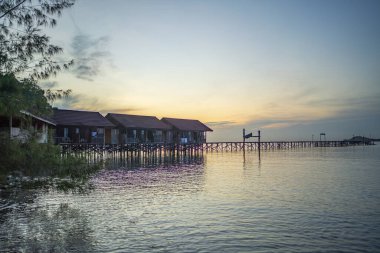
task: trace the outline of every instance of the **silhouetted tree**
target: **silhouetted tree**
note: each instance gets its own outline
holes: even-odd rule
[[[57,23],[55,17],[59,17],[64,9],[71,7],[76,0],[0,0],[0,74],[4,75],[9,74],[19,75],[33,79],[40,79],[47,78],[51,75],[55,75],[58,71],[71,65],[74,61],[62,62],[54,60],[55,56],[63,51],[61,47],[51,44],[48,36],[42,32],[41,28],[49,26],[54,27]]]
[[[44,94],[46,98],[49,102],[55,102],[53,101],[61,99],[65,98],[68,98],[72,92],[72,90],[71,89],[65,90],[60,89],[56,90],[47,89],[46,91],[45,89],[45,94]]]
[[[26,79],[22,81],[18,81],[13,74],[4,75],[0,74],[0,115],[5,116],[9,118],[9,125],[10,137],[12,134],[12,118],[15,116],[20,116],[21,111],[27,111],[39,116],[45,115],[49,115],[51,111],[51,106],[48,102],[48,100],[45,96],[45,91],[40,88],[36,83],[36,82],[30,79]]]
[[[41,89],[34,80],[26,79],[18,81],[13,74],[4,75],[0,74],[0,115],[7,116],[15,116],[20,115],[21,110],[27,111],[36,115],[43,116],[47,116],[52,112],[52,108],[49,102],[53,102],[58,99],[67,98],[70,94],[72,90],[58,90],[54,91]]]

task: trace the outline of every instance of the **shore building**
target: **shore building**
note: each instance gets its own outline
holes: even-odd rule
[[[66,110],[58,109],[54,109],[52,120],[56,123],[56,130],[55,137],[56,143],[82,143],[105,144],[111,144],[112,136],[112,129],[114,128],[114,124],[113,124],[105,118],[98,112],[88,111]]]
[[[112,140],[113,145],[114,144],[145,143],[167,143],[171,142],[172,135],[171,132],[171,127],[154,116],[150,116],[132,115],[125,114],[108,113],[105,117],[117,127],[113,131],[115,136]]]
[[[161,119],[161,121],[171,126],[172,134],[173,134],[172,139],[173,142],[179,144],[201,144],[206,142],[206,132],[213,130],[198,120],[188,119],[168,118],[166,117]]]
[[[29,138],[34,137],[38,143],[47,143],[49,139],[49,130],[53,130],[56,124],[51,120],[49,120],[43,117],[37,116],[29,112],[21,110],[17,116],[9,117],[4,116],[0,116],[0,132],[9,136],[13,139],[17,139],[21,141],[25,141]]]

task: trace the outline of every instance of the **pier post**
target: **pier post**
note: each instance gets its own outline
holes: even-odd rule
[[[262,131],[258,130],[258,141],[260,144],[261,140],[261,132]]]
[[[243,129],[243,150],[245,153],[245,129]]]

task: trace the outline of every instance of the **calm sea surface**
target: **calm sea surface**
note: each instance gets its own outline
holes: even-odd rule
[[[0,252],[14,251],[19,252],[171,252],[380,252],[380,145],[361,147],[325,148],[268,151],[262,152],[260,161],[256,152],[247,152],[244,157],[242,152],[206,153],[200,160],[184,164],[131,169],[121,168],[103,170],[92,179],[94,188],[86,193],[67,193],[39,191],[25,198],[26,204],[15,204],[11,211],[1,214],[0,225]]]

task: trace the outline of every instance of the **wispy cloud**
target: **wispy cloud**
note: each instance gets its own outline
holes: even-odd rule
[[[277,128],[284,128],[300,124],[308,124],[306,123],[310,121],[304,120],[284,119],[280,119],[276,118],[278,119],[268,119],[254,120],[245,124],[248,126],[253,126],[255,130],[256,129],[260,129]]]
[[[58,86],[58,82],[54,81],[43,81],[39,83],[39,86],[43,89],[49,89],[56,88]]]
[[[356,109],[371,108],[375,108],[380,110],[380,94],[372,94],[370,95],[354,97],[344,97],[326,98],[316,99],[310,100],[304,103],[305,105],[312,106],[327,106],[332,107]]]
[[[206,122],[206,126],[207,125],[211,127],[218,128],[229,127],[237,123],[234,121],[213,121],[211,122]]]
[[[134,107],[123,108],[119,108],[111,107],[110,108],[106,108],[102,110],[98,111],[103,114],[112,113],[130,114],[134,114],[139,112],[145,109],[142,108]]]
[[[132,107],[134,106],[128,107],[115,107],[100,99],[96,97],[90,96],[83,94],[72,94],[67,98],[57,101],[55,105],[60,108],[69,109],[82,110],[93,111],[97,111],[103,114],[112,113],[124,113],[126,114],[137,113],[144,110],[144,108]]]
[[[285,128],[296,125],[301,124],[298,122],[282,122],[280,123],[274,123],[266,125],[264,125],[263,124],[262,129],[279,128]]]
[[[89,111],[96,110],[97,110],[98,106],[101,106],[98,98],[89,96],[82,94],[74,94],[76,93],[72,94],[67,98],[57,101],[56,104],[59,108],[72,109],[91,110]]]
[[[79,34],[74,37],[71,44],[72,52],[71,52],[74,59],[74,66],[72,70],[75,74],[77,78],[83,79],[89,81],[93,81],[93,78],[100,74],[102,69],[106,65],[112,65],[111,59],[110,57],[111,55],[107,48],[108,48],[109,38],[108,36],[104,36],[96,38],[93,38],[89,35],[83,34]]]

